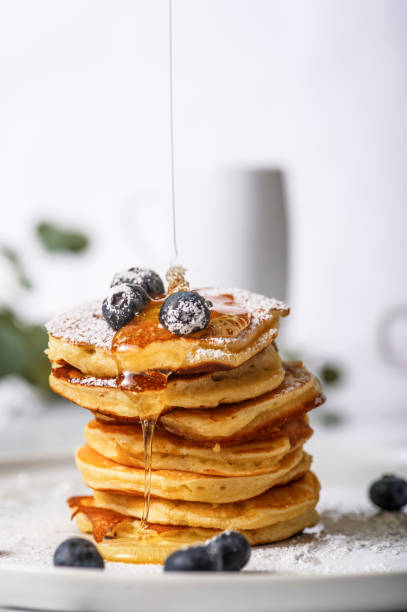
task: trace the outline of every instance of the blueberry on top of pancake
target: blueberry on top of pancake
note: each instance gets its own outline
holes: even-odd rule
[[[165,290],[163,282],[159,275],[154,271],[150,269],[138,267],[131,267],[131,268],[117,272],[113,277],[111,284],[111,287],[124,283],[129,284],[134,286],[137,285],[141,286],[151,298],[155,298],[164,294]]]
[[[213,303],[208,326],[199,332],[182,335],[171,332],[159,322],[159,312],[165,297],[152,300],[147,308],[135,316],[126,324],[117,333],[103,317],[100,301],[80,306],[57,317],[47,325],[49,336],[48,358],[56,363],[66,362],[84,373],[96,376],[116,376],[125,371],[137,373],[153,370],[167,370],[178,373],[189,374],[234,368],[241,365],[270,345],[278,333],[279,319],[289,313],[288,307],[277,300],[247,291],[236,289],[205,288],[199,290],[199,296]]]
[[[107,296],[102,303],[102,312],[106,321],[114,330],[118,330],[128,323],[138,314],[147,308],[151,300],[145,290],[139,285],[132,285],[125,283],[111,287]]]
[[[168,296],[160,309],[159,318],[160,323],[172,333],[179,335],[187,335],[204,329],[209,325],[210,319],[210,307],[212,303],[194,291],[179,291]]]

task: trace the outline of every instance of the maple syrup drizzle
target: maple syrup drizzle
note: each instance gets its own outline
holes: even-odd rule
[[[85,515],[91,524],[94,537],[98,548],[104,558],[109,561],[133,563],[163,563],[169,554],[183,546],[196,544],[208,538],[208,532],[199,528],[182,527],[169,525],[151,524],[143,532],[140,528],[140,523],[120,513],[93,505],[93,499],[89,496],[76,496],[67,500],[68,505],[73,511],[72,518],[79,514]],[[107,537],[113,533],[118,528],[118,537]]]
[[[150,506],[154,432],[159,414],[139,419],[143,435],[144,455],[144,500],[142,516],[139,525],[140,529],[136,536],[122,537],[104,541],[98,546],[105,559],[114,561],[148,563],[162,563],[167,555],[184,544],[192,544],[200,541],[198,537],[187,531],[180,537],[180,533],[173,537],[169,534],[160,534],[148,528],[148,521]],[[160,342],[172,339],[173,335],[160,324],[158,316],[162,304],[166,296],[152,300],[148,308],[115,334],[112,346],[113,352],[137,346],[142,348],[153,342]],[[223,317],[229,320],[211,330],[211,322],[208,329],[190,336],[199,338],[216,334],[235,335],[250,324],[250,316],[247,311],[235,303],[232,295],[221,295],[210,298],[213,304],[210,322]],[[173,63],[173,43],[172,0],[169,0],[169,98],[171,185],[172,219],[172,232],[174,255],[171,265],[175,263],[178,257],[176,231],[175,180],[174,125]],[[126,372],[121,376],[115,378],[115,384],[120,388],[135,389],[142,383],[145,389],[148,385],[149,373],[141,374]],[[156,377],[152,385],[162,385],[164,381],[158,381]],[[139,378],[146,375],[145,380]]]
[[[137,535],[133,533],[129,538],[113,540],[100,545],[106,559],[130,562],[140,558],[151,558],[150,562],[162,562],[163,552],[171,552],[180,546],[180,539],[171,540],[171,536],[158,535],[149,528],[148,518],[150,508],[154,429],[160,414],[152,414],[139,419],[143,434],[144,454],[144,498],[143,511]],[[113,352],[129,350],[135,347],[143,348],[154,342],[163,342],[174,339],[174,335],[161,325],[159,321],[160,308],[166,296],[152,300],[147,309],[135,317],[133,321],[116,332],[113,341]],[[250,315],[244,307],[236,302],[231,294],[209,296],[212,304],[210,325],[206,329],[191,335],[187,338],[229,337],[236,335],[250,324]],[[170,372],[148,372],[135,374],[131,372],[124,372],[122,376],[115,378],[115,384],[121,388],[136,391],[165,388]]]
[[[175,195],[175,158],[174,135],[174,101],[173,56],[173,35],[172,0],[169,0],[168,11],[168,30],[169,38],[168,42],[169,50],[169,106],[170,148],[170,161],[171,171],[170,175],[171,179],[170,185],[171,189],[172,215],[172,232],[174,255],[171,264],[173,264],[177,261],[178,255],[176,229],[176,218]]]
[[[112,348],[113,351],[124,351],[131,347],[144,348],[153,342],[161,342],[175,338],[173,334],[159,323],[159,313],[165,297],[158,299],[154,299],[145,310],[136,316],[133,320],[118,331],[116,333],[113,339]]]
[[[249,315],[249,314],[246,308],[240,304],[236,302],[233,295],[224,293],[226,294],[212,295],[208,298],[212,303],[212,312],[216,314],[216,316],[228,315],[232,316],[236,315]],[[198,294],[200,291],[198,288]]]
[[[154,342],[163,342],[174,339],[174,335],[159,323],[159,313],[166,296],[151,301],[147,309],[135,317],[132,321],[117,332],[114,337],[112,347],[113,352],[130,350],[134,347],[144,348]],[[219,294],[208,298],[212,303],[210,324],[206,329],[189,335],[185,339],[202,339],[214,337],[229,337],[238,333],[249,326],[251,316],[245,307],[235,301],[232,294]],[[223,321],[215,321],[222,317]],[[234,332],[230,331],[233,326]],[[226,324],[231,322],[231,326]],[[224,321],[225,325],[221,325]]]
[[[140,524],[141,530],[146,530],[150,508],[151,486],[152,464],[152,457],[154,434],[155,427],[157,419],[145,418],[141,420],[141,424],[143,436],[144,452],[144,500],[143,511]]]
[[[105,559],[132,562],[139,555],[140,545],[144,539],[148,539],[147,547],[149,556],[154,557],[153,539],[160,550],[155,551],[158,563],[163,562],[163,549],[167,548],[167,554],[179,547],[179,537],[174,543],[160,535],[148,533],[148,520],[150,504],[153,442],[155,426],[159,415],[153,417],[141,418],[144,448],[144,501],[142,517],[140,523],[141,537],[136,539],[136,549],[132,538],[119,538],[108,544],[102,544]],[[153,342],[158,342],[172,339],[173,335],[159,323],[158,315],[165,296],[161,299],[153,300],[147,309],[139,315],[128,325],[117,332],[114,338],[112,347],[114,351],[126,350],[130,346],[144,347]],[[234,303],[233,296],[228,295],[212,297],[213,309],[211,313],[211,321],[222,316],[228,319],[222,326],[218,324],[215,328],[210,325],[207,333],[208,337],[215,334],[235,335],[248,326],[250,319],[249,313]],[[171,196],[172,208],[172,232],[174,255],[170,265],[174,266],[178,258],[176,230],[175,181],[174,120],[174,109],[173,48],[173,35],[172,0],[169,0],[168,22],[169,26],[169,108],[170,130]],[[125,373],[119,385],[124,387],[136,377],[133,373]],[[204,333],[198,332],[200,337],[206,333],[204,329]],[[151,557],[150,562],[155,562]]]

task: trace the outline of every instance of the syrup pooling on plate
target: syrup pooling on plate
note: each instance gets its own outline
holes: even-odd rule
[[[201,543],[207,538],[207,532],[203,537],[201,529],[177,527],[171,525],[151,524],[146,523],[143,529],[140,521],[126,521],[130,518],[117,512],[103,508],[96,507],[90,502],[92,498],[85,496],[77,496],[69,499],[68,504],[73,510],[73,516],[84,514],[90,523],[94,538],[101,553],[106,560],[131,563],[163,563],[168,555],[181,547]],[[113,534],[117,528],[119,533],[117,538]]]
[[[142,539],[131,535],[124,537],[119,537],[105,540],[97,545],[99,551],[105,560],[126,563],[144,563],[162,564],[169,555],[184,546],[190,546],[204,543],[204,538],[198,534],[194,534],[194,529],[185,529],[185,534],[178,530],[169,530],[158,533],[154,530],[147,531],[148,536]]]

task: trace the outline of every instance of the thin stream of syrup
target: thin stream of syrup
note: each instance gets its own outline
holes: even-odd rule
[[[169,554],[183,545],[192,545],[202,540],[202,534],[191,529],[172,532],[168,530],[162,533],[157,533],[156,526],[152,526],[149,522],[153,460],[153,446],[155,426],[161,414],[158,408],[154,413],[147,413],[140,417],[140,425],[142,429],[144,453],[144,487],[143,511],[137,528],[118,538],[104,540],[98,546],[105,559],[124,562],[149,563],[162,563]],[[173,338],[172,334],[162,327],[159,321],[159,311],[164,297],[152,301],[148,308],[131,322],[116,333],[113,343],[113,354],[119,351],[131,351],[136,347],[143,348],[154,342],[162,343]],[[212,304],[211,321],[208,328],[190,336],[202,339],[213,337],[233,337],[250,324],[251,315],[243,305],[236,302],[233,295],[228,293],[210,296]],[[139,392],[164,389],[166,385],[170,371],[148,371],[135,374],[127,371],[114,380],[116,386],[125,390]]]
[[[174,63],[173,58],[173,19],[172,0],[169,0],[169,73],[169,113],[170,135],[170,154],[171,176],[171,189],[172,211],[172,227],[174,256],[169,265],[174,265],[177,261],[178,255],[176,229],[175,187],[175,158],[174,135],[174,90],[173,67]]]
[[[177,261],[178,255],[176,225],[175,170],[174,123],[174,83],[173,72],[174,68],[173,51],[173,11],[172,0],[169,0],[168,22],[169,44],[169,109],[171,185],[172,219],[172,231],[174,255],[170,265],[173,266]],[[162,304],[158,303],[144,316],[142,321],[139,320],[132,330],[127,329],[124,335],[117,335],[115,339],[115,348],[125,350],[128,345],[145,345],[153,341],[162,341],[168,339],[168,333],[158,325],[158,312]],[[147,529],[150,506],[153,443],[155,426],[159,415],[141,419],[141,425],[143,434],[144,452],[144,499],[143,512],[140,524],[141,532],[148,533]],[[232,307],[230,303],[226,305],[227,300],[223,300],[222,307],[227,310],[229,315],[235,316],[242,313]],[[246,319],[240,321],[240,328],[247,326],[249,320],[245,312]],[[230,325],[227,333],[236,333],[236,328],[230,332]],[[213,310],[212,318],[218,314]],[[132,379],[131,375],[123,378]]]
[[[151,487],[152,465],[152,459],[153,443],[156,420],[157,419],[145,418],[141,420],[141,424],[143,436],[144,452],[144,500],[143,511],[140,524],[140,529],[146,531],[150,507]]]
[[[174,256],[171,264],[176,262],[178,255],[176,232],[175,184],[175,164],[174,141],[174,107],[173,84],[173,39],[172,0],[169,0],[168,24],[169,26],[169,112],[170,134],[170,152],[171,174],[172,225]],[[152,418],[145,418],[141,419],[141,424],[143,436],[144,450],[144,499],[143,512],[140,524],[141,531],[147,534],[147,529],[150,506],[151,490],[152,462],[152,458],[154,434],[155,426],[159,415]]]
[[[119,351],[130,351],[135,347],[144,347],[153,342],[161,343],[173,338],[172,334],[159,323],[159,311],[164,298],[153,300],[147,309],[141,313],[130,323],[116,333],[113,343],[114,352]],[[218,337],[230,337],[238,333],[250,324],[250,316],[246,309],[235,302],[233,295],[229,294],[212,295],[211,322],[207,329],[193,335],[203,339],[214,334]],[[149,541],[157,538],[149,528],[149,513],[150,509],[154,430],[160,413],[146,414],[139,419],[143,435],[144,457],[144,497],[143,510],[137,535],[132,535],[136,544],[147,546]],[[125,372],[117,380],[116,384],[121,388],[130,390],[134,388],[140,390],[164,388],[167,383],[169,373],[152,371],[136,374]],[[167,540],[160,536],[158,540],[161,546]],[[128,549],[133,550],[130,542]]]

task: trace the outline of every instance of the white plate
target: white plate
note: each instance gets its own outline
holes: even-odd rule
[[[336,456],[334,471],[327,469],[328,462],[319,460],[315,469],[322,477],[323,485],[320,506],[321,522],[318,526],[284,542],[253,549],[252,558],[245,571],[239,574],[164,574],[161,566],[137,566],[107,563],[104,571],[53,568],[52,557],[56,546],[66,538],[77,534],[75,524],[70,522],[66,498],[86,491],[71,460],[37,461],[33,463],[18,462],[0,465],[0,605],[54,611],[78,610],[119,612],[130,610],[166,612],[201,611],[210,612],[317,611],[401,610],[407,608],[407,513],[377,513],[366,497],[367,484],[378,471],[376,460],[371,464],[357,464],[354,454],[350,463],[346,462],[346,448],[350,443],[350,436],[339,434],[312,444],[316,457]],[[389,471],[403,469],[402,460],[400,465],[388,463],[382,468]]]
[[[124,575],[106,576],[103,571],[94,570],[56,569],[38,570],[33,568],[24,570],[4,569],[0,572],[0,598],[3,605],[48,610],[81,610],[103,612],[132,612],[136,610],[144,612],[268,612],[363,611],[404,610],[407,599],[406,573],[320,577],[284,577],[244,573],[239,575],[219,574],[186,574],[136,576]]]

